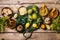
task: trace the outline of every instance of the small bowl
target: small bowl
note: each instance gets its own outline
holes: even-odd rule
[[[11,29],[15,28],[16,24],[16,21],[13,19],[7,19],[7,21],[8,25],[7,23],[8,28],[12,28]]]
[[[24,7],[26,8],[26,11],[27,11],[27,8],[24,6],[22,6],[20,7],[19,6],[18,13],[20,13],[21,16],[22,14],[22,13],[19,12],[20,9],[20,8]],[[27,12],[25,14],[22,15],[24,15],[28,13]]]
[[[5,15],[8,16],[12,17],[13,13],[13,10],[12,9],[8,7],[4,7],[1,11],[2,16],[6,17],[5,16]],[[2,11],[5,9],[7,9],[11,10],[12,13],[11,14],[7,14]]]

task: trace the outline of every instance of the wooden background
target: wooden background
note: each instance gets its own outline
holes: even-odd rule
[[[23,3],[41,3],[39,4],[34,4],[37,5],[39,7],[40,7],[42,2],[45,2],[47,7],[50,9],[53,7],[57,7],[55,8],[59,9],[60,12],[60,0],[0,0],[0,17],[1,15],[1,9],[4,7],[11,7],[14,11],[15,13],[19,7],[23,5],[27,7],[27,6],[31,4],[20,4]],[[60,40],[60,34],[58,34],[54,32],[48,30],[46,31],[37,29],[39,30],[35,31],[37,33],[33,33],[32,37],[28,40]],[[1,33],[0,36],[0,40],[4,39],[7,40],[25,40],[25,37],[23,37],[23,34],[19,33]],[[13,31],[11,32],[16,32],[14,29],[12,30],[8,28],[7,27],[5,31],[9,32]]]

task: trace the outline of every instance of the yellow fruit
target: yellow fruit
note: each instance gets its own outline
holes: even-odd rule
[[[45,27],[45,25],[43,24],[41,24],[41,28],[44,29]]]
[[[29,28],[30,24],[31,23],[26,23],[25,28]]]
[[[18,15],[16,14],[15,13],[14,18],[17,18]]]
[[[38,28],[37,24],[35,24],[31,25],[35,28]]]
[[[37,17],[36,13],[33,13],[32,15],[32,19],[37,19]]]
[[[28,18],[32,19],[32,16],[30,15],[28,15]]]

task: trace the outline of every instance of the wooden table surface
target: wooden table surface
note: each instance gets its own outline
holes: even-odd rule
[[[1,13],[1,9],[4,7],[11,7],[14,11],[14,13],[17,9],[18,8],[22,5],[26,6],[26,7],[31,4],[20,4],[23,3],[40,3],[40,4],[34,4],[37,5],[39,8],[41,5],[41,1],[42,2],[45,2],[47,7],[50,9],[55,6],[58,10],[59,9],[60,12],[60,0],[0,0],[0,13]],[[58,34],[54,32],[48,30],[46,31],[37,29],[39,30],[35,31],[37,33],[33,33],[32,37],[28,40],[60,40],[60,34]],[[22,33],[4,33],[0,34],[0,40],[4,39],[7,40],[25,40],[25,38]],[[11,32],[16,32],[14,29],[12,30],[8,28],[9,29],[7,29],[4,31],[10,32],[13,31]],[[57,3],[59,4],[56,4]],[[1,14],[0,15],[1,17]]]

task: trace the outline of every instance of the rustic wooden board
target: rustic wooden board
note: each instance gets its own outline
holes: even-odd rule
[[[25,6],[27,7],[28,5],[30,5],[30,4],[23,4],[21,5],[21,3],[41,3],[41,2],[45,2],[48,8],[50,9],[55,6],[57,9],[59,9],[60,12],[60,4],[54,4],[54,3],[57,3],[57,2],[60,3],[60,0],[38,0],[36,1],[36,0],[2,0],[0,1],[0,13],[1,13],[1,10],[3,7],[11,7],[14,10],[14,12],[17,11],[17,10],[20,6],[24,5]],[[38,30],[34,32],[37,32],[37,33],[33,33],[32,38],[30,38],[29,40],[60,40],[60,34],[58,34],[54,32],[51,32],[51,31]],[[23,34],[20,33],[3,33],[3,34],[0,34],[0,40],[2,39],[5,39],[5,40],[25,40],[25,37],[23,36]],[[12,31],[12,32],[17,32],[14,29],[12,30],[8,28],[8,29],[5,30],[5,31],[10,32]],[[41,4],[34,4],[37,5],[39,7],[41,6]],[[46,2],[51,2],[52,4],[49,3],[46,3]],[[0,14],[1,17],[1,14]],[[39,33],[38,33],[39,32]]]

